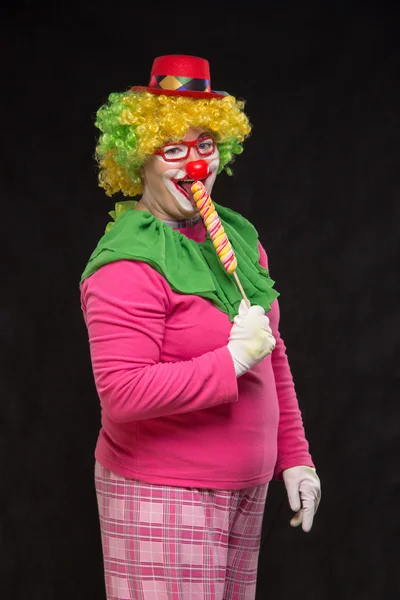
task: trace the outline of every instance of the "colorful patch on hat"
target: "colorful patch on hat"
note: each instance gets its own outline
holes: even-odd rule
[[[210,92],[211,90],[210,81],[205,79],[193,78],[179,76],[163,75],[151,76],[149,86],[152,87],[167,90],[183,91],[185,90],[205,92]]]

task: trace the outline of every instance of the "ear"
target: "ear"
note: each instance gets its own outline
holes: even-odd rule
[[[138,174],[140,178],[142,185],[144,185],[145,181],[145,174],[144,165],[141,165],[138,170]]]

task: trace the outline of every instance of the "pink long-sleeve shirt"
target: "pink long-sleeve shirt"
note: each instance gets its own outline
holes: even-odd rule
[[[284,343],[279,333],[279,305],[276,299],[267,315],[277,343],[271,355],[237,379],[227,343],[232,325],[228,316],[203,297],[172,292],[166,279],[149,265],[140,261],[122,260],[104,265],[81,284],[82,308],[88,331],[94,378],[101,405],[102,424],[94,456],[103,466],[122,476],[158,484],[221,489],[238,489],[258,485],[279,477],[284,469],[299,465],[314,466],[310,454]],[[177,230],[198,243],[204,241],[206,233],[202,221],[192,226]],[[267,255],[259,243],[260,263],[267,268]]]

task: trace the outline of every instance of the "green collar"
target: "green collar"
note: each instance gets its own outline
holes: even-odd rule
[[[228,274],[221,264],[209,235],[201,243],[193,241],[180,232],[153,216],[150,212],[128,208],[118,216],[118,209],[115,223],[109,225],[91,256],[81,277],[81,282],[95,272],[105,264],[119,260],[136,260],[148,263],[167,280],[172,290],[179,293],[197,295],[210,300],[233,321],[242,297],[233,276]],[[275,282],[269,277],[268,270],[259,264],[258,237],[257,231],[251,223],[239,214],[214,202],[219,217],[236,255],[238,264],[236,271],[250,303],[260,305],[268,312],[271,308],[271,304],[280,294],[272,288]]]

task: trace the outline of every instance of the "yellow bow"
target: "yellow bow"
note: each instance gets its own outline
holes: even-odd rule
[[[115,222],[121,214],[130,208],[134,208],[138,201],[130,200],[124,201],[115,203],[115,210],[109,212],[108,214],[112,217],[113,221],[108,223],[106,227],[105,232],[106,233],[112,228]]]

